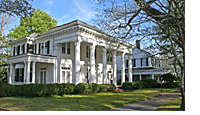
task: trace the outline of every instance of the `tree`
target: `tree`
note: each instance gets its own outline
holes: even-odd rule
[[[98,13],[95,20],[96,24],[107,33],[108,33],[112,36],[121,40],[127,41],[133,38],[142,40],[147,42],[151,50],[155,55],[159,54],[164,56],[168,59],[173,60],[173,68],[175,72],[176,72],[181,84],[180,86],[182,97],[181,108],[185,111],[185,0],[129,0],[125,0],[121,2],[114,0],[98,0],[100,4],[104,4],[105,8],[101,10],[97,9]],[[177,67],[180,68],[180,72],[177,71]]]
[[[30,15],[33,11],[35,9],[33,9],[31,4],[29,2],[34,0],[1,0],[0,3],[0,13],[2,13],[7,14],[11,16],[15,16],[22,17]]]
[[[44,32],[49,30],[51,28],[55,27],[57,25],[58,21],[56,19],[52,19],[52,17],[45,12],[43,12],[39,9],[35,10],[33,14],[32,13],[30,17],[23,17],[20,21],[20,25],[18,26],[14,26],[16,27],[11,29],[9,34],[7,35],[12,39],[18,39],[26,36],[27,35],[34,33],[34,32],[40,34],[44,33]]]

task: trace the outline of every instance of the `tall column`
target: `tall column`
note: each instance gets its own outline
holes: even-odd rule
[[[125,83],[125,58],[124,60],[125,53],[122,53],[121,58],[121,83],[122,85],[124,81]]]
[[[95,44],[90,44],[90,83],[96,83],[95,74]]]
[[[128,58],[128,62],[129,64],[128,63],[129,69],[129,82],[132,82],[132,55],[129,55]]]
[[[107,84],[107,63],[106,52],[106,48],[103,48],[103,55],[102,59],[103,63],[103,84]]]
[[[154,79],[154,73],[152,73],[152,79]]]
[[[35,63],[37,62],[33,61],[32,64],[32,83],[35,84]]]
[[[29,84],[30,82],[30,63],[32,62],[28,61],[27,62],[27,76],[26,83]]]
[[[141,79],[141,73],[140,75],[140,81]]]
[[[25,43],[25,50],[24,48],[25,51],[25,55],[27,52],[27,43]]]
[[[75,71],[75,83],[76,85],[81,82],[82,82],[82,80],[80,74],[80,42],[81,41],[77,40],[75,42],[75,60],[74,61],[75,65],[74,63]]]
[[[10,71],[9,80],[9,84],[12,84],[12,80],[13,74],[14,73],[13,70],[13,64],[11,62],[10,67]]]
[[[113,83],[116,87],[117,85],[117,68],[116,59],[116,55],[117,51],[115,51],[117,50],[113,51],[112,55],[113,53],[113,60],[112,58],[113,64],[113,77],[112,75],[113,79]]]
[[[27,75],[27,63],[28,62],[24,61],[24,66],[25,64],[24,69],[24,81],[23,79],[24,83],[26,83]]]
[[[53,83],[56,83],[56,60],[53,64]]]

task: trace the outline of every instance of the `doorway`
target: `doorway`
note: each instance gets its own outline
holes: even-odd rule
[[[46,84],[46,70],[41,70],[40,75],[40,83],[42,84]]]

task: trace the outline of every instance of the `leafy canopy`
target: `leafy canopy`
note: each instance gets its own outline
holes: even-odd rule
[[[23,17],[20,21],[20,25],[18,26],[15,25],[15,28],[13,28],[10,30],[9,37],[12,39],[18,39],[26,36],[35,32],[35,33],[40,34],[44,33],[44,32],[49,30],[51,28],[55,27],[57,25],[58,21],[56,19],[52,19],[52,17],[45,12],[43,12],[39,9],[38,9],[36,10],[35,10],[33,14],[30,15],[30,17]]]

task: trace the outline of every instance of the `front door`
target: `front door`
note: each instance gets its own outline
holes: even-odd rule
[[[41,84],[46,84],[46,70],[41,70],[40,75],[40,80]]]

